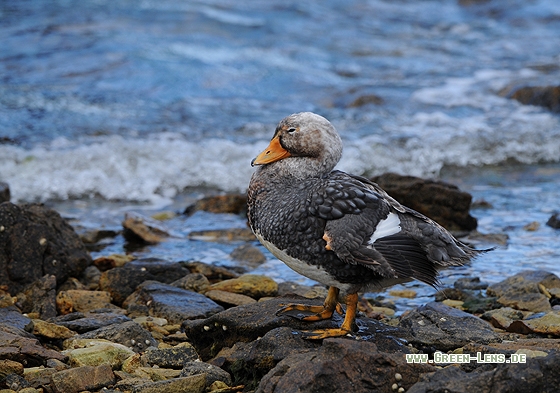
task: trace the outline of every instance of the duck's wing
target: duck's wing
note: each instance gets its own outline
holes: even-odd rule
[[[348,175],[342,172],[336,171],[331,173],[315,214],[326,220],[325,230],[323,238],[326,242],[326,248],[336,253],[338,258],[349,264],[360,264],[372,269],[387,278],[414,278],[432,285],[436,284],[437,267],[451,265],[462,265],[477,253],[459,242],[446,230],[438,224],[421,214],[398,203],[376,184],[364,178]]]

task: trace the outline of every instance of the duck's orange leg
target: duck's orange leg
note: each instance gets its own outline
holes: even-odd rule
[[[343,322],[340,328],[305,331],[303,332],[304,336],[303,337],[307,339],[322,339],[330,337],[337,337],[344,336],[352,332],[352,326],[356,318],[358,298],[358,294],[350,294],[346,296],[345,301],[347,308],[345,317]]]
[[[323,320],[331,318],[335,310],[342,315],[343,311],[338,299],[339,289],[335,287],[330,287],[323,306],[319,306],[298,304],[289,304],[280,309],[276,314],[285,314],[297,318],[301,320],[310,322]],[[313,313],[313,315],[303,315],[297,311],[309,313]]]

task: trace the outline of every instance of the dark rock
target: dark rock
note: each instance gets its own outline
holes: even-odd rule
[[[136,259],[134,256],[131,255],[113,254],[112,255],[104,256],[99,257],[93,260],[93,265],[102,272],[118,267],[121,267],[132,261]]]
[[[300,303],[318,305],[322,304],[322,299],[308,299],[297,296],[276,298],[256,303],[231,308],[205,319],[186,321],[181,326],[196,348],[203,360],[213,357],[224,347],[229,347],[238,342],[249,342],[265,335],[268,331],[280,327],[288,327],[300,330],[308,330],[330,328],[338,328],[342,322],[342,318],[336,313],[332,319],[316,322],[307,322],[285,315],[276,316],[276,312],[284,305],[292,303]],[[403,344],[408,337],[410,333],[404,329],[389,326],[377,321],[366,318],[358,318],[357,323],[359,330],[355,335],[358,339],[375,341],[386,350],[402,350]]]
[[[122,224],[124,229],[122,234],[127,241],[134,243],[151,244],[155,244],[165,240],[169,237],[169,230],[163,227],[159,221],[141,215],[137,213],[130,212],[125,214],[125,219]]]
[[[392,392],[394,383],[406,391],[419,380],[420,375],[435,370],[433,366],[426,364],[407,363],[402,353],[395,354],[379,352],[375,344],[367,342],[362,342],[341,338],[325,339],[321,348],[307,352],[290,355],[275,366],[261,381],[256,391],[257,393],[280,392],[286,393],[325,392]],[[400,375],[397,380],[396,374]]]
[[[484,282],[481,282],[479,277],[464,277],[455,281],[454,286],[455,288],[463,290],[478,290],[485,289],[488,287],[488,283]]]
[[[30,387],[30,385],[25,379],[25,378],[17,374],[13,373],[6,375],[3,379],[0,375],[0,386],[2,385],[2,381],[5,386],[13,391],[20,391],[23,389]]]
[[[90,230],[86,232],[80,234],[80,237],[84,244],[93,244],[97,243],[102,240],[108,238],[113,238],[119,235],[119,231],[111,230],[103,230],[97,229],[95,230]]]
[[[9,185],[8,184],[4,182],[0,182],[0,204],[4,202],[9,202],[11,197]]]
[[[112,310],[111,311],[102,313],[96,312],[89,312],[85,313],[77,312],[50,319],[49,321],[65,327],[78,333],[84,333],[98,329],[107,326],[131,321],[131,319],[121,313],[117,313]]]
[[[112,370],[110,365],[101,365],[96,367],[88,366],[79,367],[61,371],[53,374],[51,378],[54,392],[61,393],[77,393],[83,391],[95,391],[107,386],[113,385],[116,381],[116,378]]]
[[[200,359],[194,347],[187,343],[184,343],[172,348],[149,348],[142,356],[142,360],[150,366],[157,366],[163,368],[182,369],[185,362],[193,362]],[[187,376],[186,374],[181,376]]]
[[[231,258],[235,260],[249,265],[250,266],[255,268],[266,261],[266,257],[262,251],[256,247],[249,244],[245,244],[238,247],[230,254]]]
[[[526,363],[505,363],[492,365],[489,370],[468,373],[457,367],[447,367],[425,375],[420,381],[408,389],[407,393],[443,392],[466,393],[476,392],[480,393],[503,392],[517,393],[532,392],[539,392],[548,393],[557,392],[560,385],[560,369],[558,365],[560,361],[560,352],[553,352],[547,356],[528,359]]]
[[[209,288],[210,282],[206,276],[200,273],[193,273],[185,276],[175,281],[170,284],[179,288],[201,293],[205,292]]]
[[[296,294],[310,299],[317,298],[325,298],[327,294],[327,289],[323,286],[318,285],[314,286],[301,285],[301,284],[285,281],[287,282],[278,283],[278,296],[283,296],[291,294]]]
[[[510,326],[512,322],[516,320],[520,320],[524,318],[528,312],[524,312],[519,310],[515,310],[509,307],[505,307],[503,308],[497,309],[486,312],[480,317],[490,322],[494,327],[505,330]]]
[[[91,290],[95,290],[99,288],[99,284],[101,276],[101,272],[96,266],[92,265],[86,268],[83,273],[80,279],[83,284],[87,288]]]
[[[206,382],[206,378],[204,374],[197,375],[186,377],[174,378],[167,380],[159,381],[145,384],[135,387],[132,392],[135,393],[159,393],[166,392],[173,393],[171,392],[192,393],[203,393],[205,390]]]
[[[475,316],[440,303],[432,302],[413,310],[401,318],[399,326],[410,329],[414,337],[411,341],[415,344],[422,347],[432,347],[444,351],[451,350],[463,346],[472,341],[482,343],[487,343],[499,340],[499,336],[494,332],[490,324]]]
[[[6,307],[0,308],[0,330],[25,337],[33,338],[33,336],[25,333],[30,330],[32,325],[32,320],[26,316],[22,315],[21,311],[15,306]]]
[[[52,275],[46,275],[37,281],[36,281],[23,292],[18,294],[18,305],[23,313],[33,313],[38,314],[40,318],[45,320],[56,316],[56,277]]]
[[[256,303],[257,301],[253,298],[246,295],[240,294],[219,290],[208,290],[204,295],[212,300],[225,307],[239,306],[247,304]]]
[[[180,323],[187,319],[194,319],[207,317],[223,310],[223,307],[217,304],[213,301],[205,296],[195,292],[186,290],[158,282],[149,281],[140,285],[136,291],[126,299],[122,306],[129,307],[137,305],[146,305],[150,316],[165,318],[171,323]]]
[[[554,213],[549,219],[546,224],[547,225],[555,229],[560,229],[560,214],[558,213]]]
[[[213,213],[226,213],[241,214],[246,212],[247,206],[247,199],[245,194],[228,194],[226,195],[205,197],[199,200],[194,204],[189,206],[185,209],[184,214],[191,215],[198,211],[205,211]]]
[[[151,280],[169,284],[187,275],[191,272],[180,263],[153,258],[147,258],[130,262],[121,267],[116,268],[103,272],[100,278],[99,285],[100,289],[109,292],[115,304],[121,305],[128,296],[132,294],[141,283]]]
[[[211,265],[196,261],[192,261],[188,262],[182,262],[182,265],[186,267],[192,273],[198,273],[202,274],[208,278],[212,282],[224,280],[239,277],[239,274],[232,270],[219,266]]]
[[[49,359],[55,359],[65,361],[69,358],[57,351],[45,348],[39,344],[38,339],[24,337],[0,330],[0,358],[14,361],[22,363],[25,367],[42,366]]]
[[[506,97],[514,99],[525,105],[530,105],[541,106],[547,108],[553,112],[560,112],[560,86],[542,86],[538,87],[526,86],[514,89],[505,94]]]
[[[519,273],[487,288],[487,293],[491,296],[496,296],[500,304],[522,310],[534,311],[534,312],[551,310],[549,299],[543,292],[543,288],[545,289],[560,288],[560,279],[552,273],[540,270],[528,270]]]
[[[449,230],[454,231],[471,231],[477,228],[477,220],[469,214],[472,196],[466,192],[460,191],[458,187],[441,181],[427,180],[411,176],[403,176],[392,173],[388,173],[372,178],[372,180],[377,183],[390,195],[401,203],[431,218]]]
[[[80,239],[71,226],[55,211],[38,204],[23,205],[19,206],[7,202],[0,204],[0,284],[6,284],[10,292],[15,294],[45,275],[55,275],[58,286],[71,277],[78,277],[81,273],[91,262],[91,258]]]
[[[216,381],[220,381],[225,383],[226,385],[231,386],[232,382],[232,379],[229,373],[220,368],[210,364],[198,361],[189,361],[184,364],[181,372],[180,377],[184,377],[201,374],[206,374],[206,388]]]
[[[158,343],[149,332],[137,323],[132,321],[127,321],[127,322],[110,325],[76,336],[72,339],[104,339],[127,346],[134,350],[136,352],[141,352],[145,350],[149,347],[157,347]]]
[[[543,315],[533,315],[523,320],[518,320],[514,321],[507,327],[506,331],[524,334],[535,333],[547,335],[560,336],[560,311],[551,311]]]

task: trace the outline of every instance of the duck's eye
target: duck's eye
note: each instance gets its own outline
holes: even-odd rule
[[[297,130],[296,128],[292,127],[293,128],[290,128],[286,131],[290,134],[292,134],[296,132]]]

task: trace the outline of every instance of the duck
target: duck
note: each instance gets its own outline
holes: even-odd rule
[[[342,324],[336,328],[305,331],[305,339],[321,339],[352,334],[355,326],[359,293],[381,290],[396,284],[417,280],[434,287],[438,286],[438,271],[445,268],[464,265],[486,250],[476,250],[458,240],[442,226],[420,213],[399,203],[375,183],[364,177],[333,169],[342,157],[343,143],[336,129],[326,118],[311,112],[291,114],[280,121],[268,146],[252,160],[251,165],[256,168],[252,175],[247,189],[248,219],[251,229],[262,245],[294,271],[329,288],[323,305],[287,304],[278,311],[277,315],[285,314],[310,322],[331,319],[335,311],[344,316]],[[339,299],[346,305],[345,313]]]

